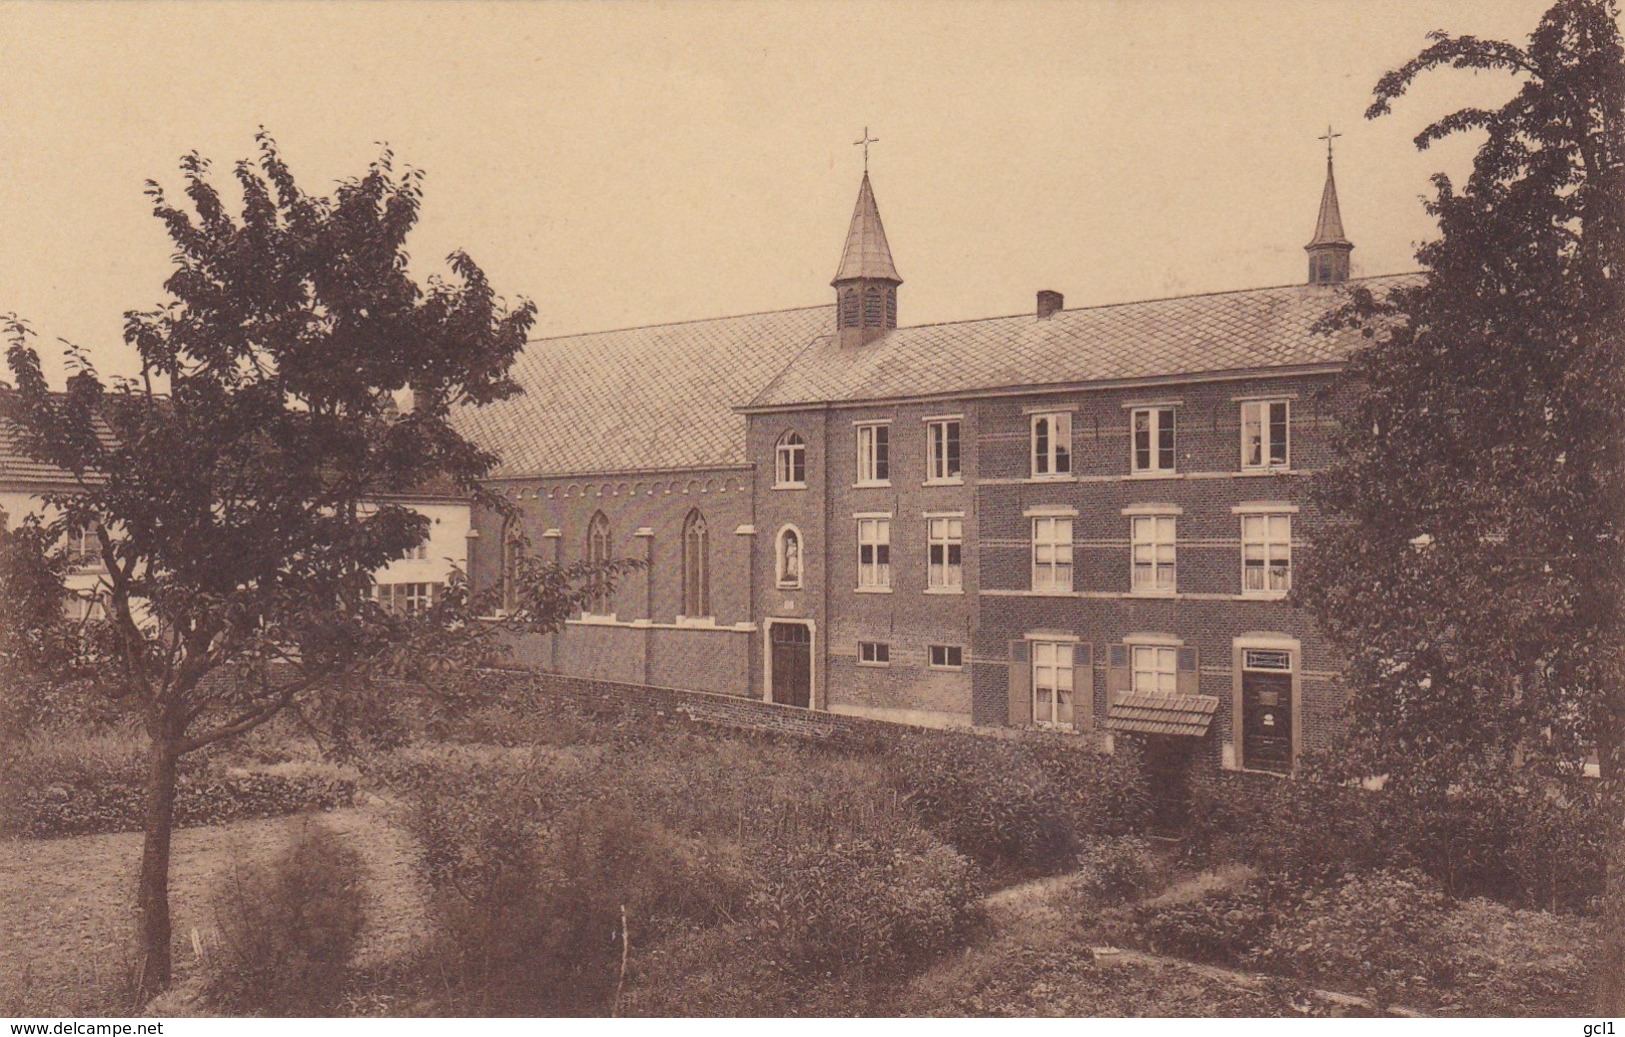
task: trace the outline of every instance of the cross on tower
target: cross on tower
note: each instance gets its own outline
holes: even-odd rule
[[[872,143],[878,142],[879,138],[870,138],[868,135],[868,130],[865,126],[861,140],[853,142],[854,146],[862,146],[864,150],[864,172],[867,173],[868,155],[868,145]]]
[[[1332,159],[1333,140],[1343,135],[1334,132],[1329,124],[1327,134],[1318,138],[1326,141],[1328,150],[1328,162],[1330,163]]]

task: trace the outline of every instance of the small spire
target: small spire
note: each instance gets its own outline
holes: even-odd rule
[[[1329,125],[1327,134],[1319,138],[1327,142],[1327,173],[1314,236],[1308,248],[1328,244],[1349,244],[1343,229],[1334,176],[1332,141],[1342,135],[1334,133]]]
[[[1335,283],[1345,281],[1349,278],[1349,253],[1355,248],[1346,236],[1342,222],[1333,169],[1333,141],[1340,136],[1328,126],[1327,134],[1319,138],[1327,142],[1327,169],[1324,187],[1313,238],[1305,248],[1309,255],[1309,283]]]
[[[902,283],[894,265],[884,229],[875,200],[869,177],[865,171],[860,187],[840,265],[831,285],[858,279],[888,281],[898,284]]]

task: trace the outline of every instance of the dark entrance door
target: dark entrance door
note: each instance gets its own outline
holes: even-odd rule
[[[1146,768],[1152,791],[1152,834],[1166,838],[1179,838],[1187,825],[1189,813],[1189,766],[1198,742],[1189,736],[1146,735],[1144,743]]]
[[[1242,678],[1243,732],[1243,766],[1248,769],[1288,774],[1292,767],[1292,677],[1290,672],[1263,672],[1244,670]]]
[[[811,630],[806,624],[775,622],[770,626],[772,702],[806,708],[810,706],[811,690]]]

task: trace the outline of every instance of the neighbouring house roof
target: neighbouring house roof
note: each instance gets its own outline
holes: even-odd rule
[[[876,279],[902,283],[894,264],[867,172],[863,177],[838,271],[831,284],[858,279]]]
[[[897,329],[865,346],[842,348],[829,327],[747,406],[747,410],[816,403],[962,394],[1035,387],[1319,365],[1343,361],[1364,339],[1356,329],[1320,334],[1312,330],[1315,323],[1359,285],[1376,291],[1412,282],[1418,274],[1366,278],[1341,285],[1296,285],[1063,310],[1044,320],[1032,314]]]
[[[524,394],[479,408],[464,408],[453,419],[464,434],[503,459],[493,477],[716,467],[745,464],[746,419],[736,410],[757,395],[795,356],[836,325],[833,305],[813,307],[567,336],[531,341],[512,370]]]
[[[53,464],[33,460],[22,448],[19,428],[12,422],[0,417],[0,488],[21,487],[50,490],[74,489],[78,483],[70,472]],[[98,423],[98,433],[106,443],[112,444],[112,433],[104,424]],[[100,477],[92,473],[87,475],[87,481],[96,482]]]
[[[1199,737],[1205,734],[1217,709],[1219,700],[1216,696],[1204,695],[1131,694],[1110,705],[1105,726],[1110,731],[1180,735]]]

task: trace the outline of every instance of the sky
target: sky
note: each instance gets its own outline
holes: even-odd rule
[[[1363,119],[1376,79],[1418,52],[1429,29],[1525,41],[1548,0],[1076,0],[1072,2],[529,2],[0,2],[0,307],[31,322],[56,379],[61,338],[85,348],[104,375],[134,373],[133,352],[120,340],[124,311],[160,305],[172,249],[142,190],[150,178],[179,193],[178,159],[196,149],[223,180],[265,125],[309,192],[363,171],[383,143],[426,176],[422,219],[409,243],[415,274],[439,273],[453,248],[467,249],[503,296],[536,302],[538,337],[826,303],[864,163],[857,141],[868,128],[873,186],[900,274],[899,323],[933,323],[1030,311],[1038,288],[1064,292],[1068,307],[1301,282],[1323,180],[1327,124],[1336,127],[1337,182],[1356,275],[1413,270],[1414,246],[1434,233],[1421,201],[1436,170],[1465,176],[1477,138],[1468,136],[1419,154],[1411,140],[1429,121],[1466,104],[1499,104],[1517,88],[1511,78],[1449,70],[1432,73],[1384,119]]]

